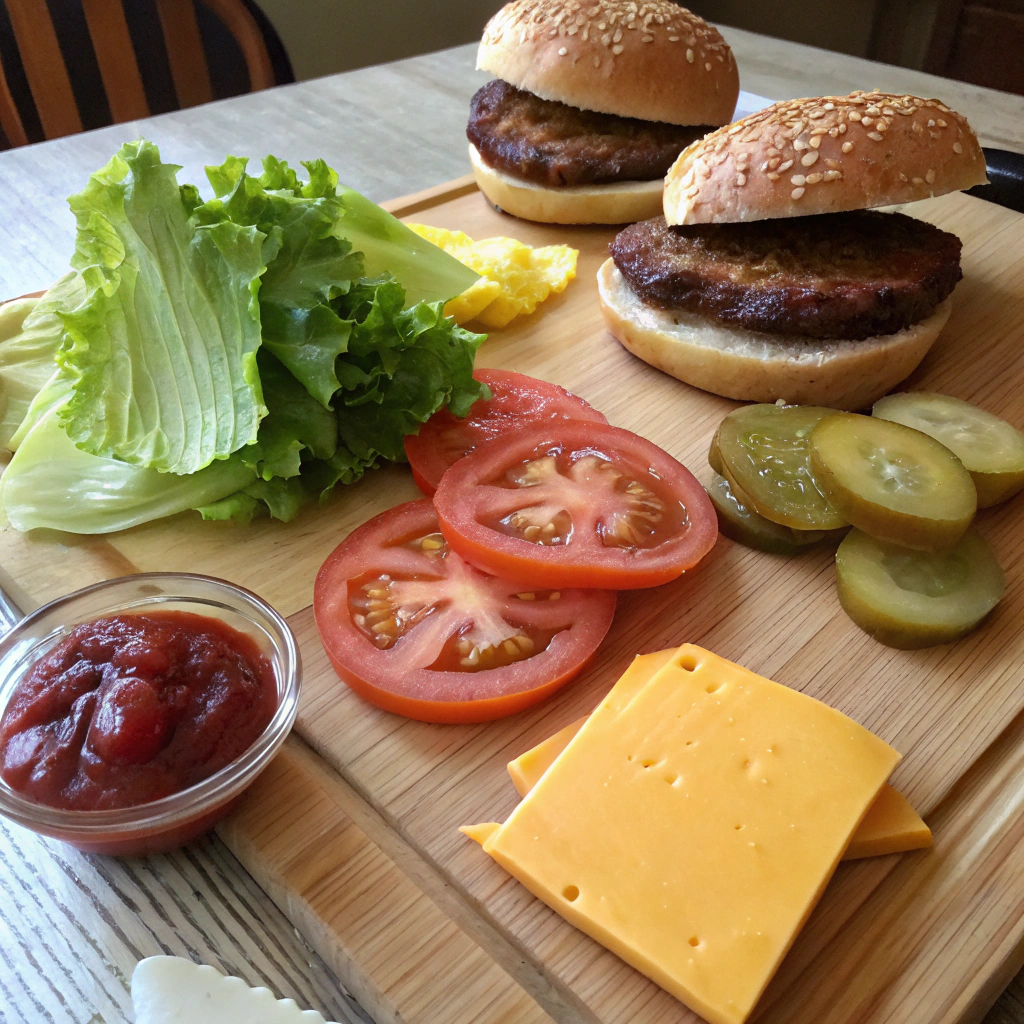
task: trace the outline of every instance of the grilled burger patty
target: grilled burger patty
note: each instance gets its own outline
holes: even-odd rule
[[[858,339],[894,333],[926,318],[950,294],[961,277],[959,238],[930,224],[901,214],[860,211],[743,223],[669,227],[663,216],[631,225],[619,233],[609,247],[616,266],[642,300],[654,306],[702,314],[723,324],[767,333],[800,335],[810,338]]]
[[[472,98],[467,136],[490,167],[544,186],[553,187],[653,180],[663,177],[683,149],[713,129],[709,127],[686,127],[587,111],[558,102],[548,101],[496,78],[477,91]]]

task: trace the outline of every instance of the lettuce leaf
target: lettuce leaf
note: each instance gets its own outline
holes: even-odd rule
[[[267,482],[275,477],[289,478],[299,475],[301,453],[306,449],[313,458],[330,459],[337,449],[338,429],[335,413],[321,406],[282,364],[272,355],[265,351],[260,353],[258,362],[269,414],[261,424],[256,444],[240,452],[243,461],[257,469],[261,478]]]
[[[476,281],[476,274],[353,191],[338,186],[336,173],[321,161],[308,162],[305,182],[284,162],[268,156],[258,177],[248,174],[246,160],[232,157],[206,171],[215,196],[205,202],[195,185],[176,185],[176,167],[161,163],[156,147],[140,141],[123,148],[71,203],[79,226],[73,274],[54,287],[48,308],[11,312],[7,335],[0,333],[0,387],[7,366],[32,374],[30,383],[0,391],[0,439],[19,449],[0,483],[0,504],[19,530],[43,526],[89,533],[120,529],[193,507],[205,518],[246,522],[261,514],[291,520],[307,500],[327,496],[338,483],[352,483],[381,460],[404,460],[403,439],[445,404],[460,416],[488,391],[472,377],[474,355],[482,340],[443,316],[444,302]]]
[[[0,306],[0,446],[9,447],[33,400],[54,374],[56,353],[62,339],[63,329],[57,310],[75,308],[84,298],[85,290],[81,277],[72,271],[54,284],[43,297],[19,299]]]
[[[370,299],[366,285],[345,297],[342,315],[353,315],[348,355],[338,362],[342,387],[335,404],[340,440],[360,461],[404,460],[404,436],[417,430],[434,413],[447,404],[456,415],[464,416],[474,402],[488,395],[486,387],[473,378],[474,356],[484,337],[460,328],[443,315],[443,302],[422,303],[405,310],[403,290],[394,280],[377,283]]]
[[[188,475],[254,441],[265,410],[255,358],[261,339],[257,296],[263,271],[263,234],[257,228],[227,220],[205,225],[190,218],[192,202],[176,185],[176,166],[162,163],[156,145],[142,141],[124,145],[105,167],[92,176],[84,191],[68,199],[79,225],[72,266],[81,273],[88,293],[83,305],[60,313],[66,334],[56,359],[73,384],[72,394],[59,413],[60,424],[84,452],[166,472]]]
[[[42,390],[33,403],[32,421],[25,424],[24,437],[0,480],[0,503],[10,524],[20,530],[49,528],[90,535],[112,532],[214,502],[251,484],[256,474],[235,455],[186,477],[132,466],[122,461],[87,454],[73,443],[59,422],[59,411],[71,396],[72,382],[59,374]]]

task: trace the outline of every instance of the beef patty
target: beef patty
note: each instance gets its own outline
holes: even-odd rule
[[[961,279],[959,238],[930,224],[901,214],[858,211],[744,223],[669,227],[663,216],[631,225],[619,233],[609,247],[616,266],[642,300],[655,306],[706,315],[721,323],[767,333],[801,335],[810,338],[859,339],[893,333],[926,319]]]
[[[683,149],[714,129],[709,127],[685,127],[582,110],[562,103],[545,100],[496,78],[477,91],[472,98],[467,135],[487,165],[528,181],[551,187],[654,180],[663,177]]]

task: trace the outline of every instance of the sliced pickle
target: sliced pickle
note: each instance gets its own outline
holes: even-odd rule
[[[834,410],[810,406],[782,406],[771,404],[758,404],[740,408],[724,418],[716,434],[708,461],[716,457],[721,465],[721,473],[728,479],[734,494],[761,516],[781,525],[801,530],[834,530],[849,524],[821,493],[812,475],[809,457],[811,431],[817,423],[836,414]]]
[[[875,538],[919,550],[934,551],[951,546],[964,535],[976,512],[977,498],[973,481],[956,456],[947,447],[920,431],[882,419],[850,413],[839,413],[821,422],[811,434],[811,464],[818,487],[851,524]]]
[[[972,477],[978,493],[978,507],[983,508],[998,504],[1024,489],[1024,434],[1004,420],[971,404],[952,397],[933,393],[911,392],[887,396],[875,404],[872,411],[875,417],[899,423],[926,433],[950,449],[961,461]]]
[[[721,427],[719,427],[712,439],[709,449],[708,458],[708,463],[716,475],[724,475],[724,467],[719,447],[719,436]]]
[[[936,553],[916,551],[874,539],[854,528],[838,548],[836,559],[837,590],[842,608],[859,627],[885,645],[902,649],[915,649],[953,641],[972,631],[1000,600],[1005,587],[1004,575],[988,545],[974,530],[968,531],[952,548]]]
[[[832,531],[796,530],[773,522],[759,515],[736,497],[727,479],[716,473],[707,491],[717,511],[720,532],[731,539],[748,547],[771,553],[791,555],[801,553],[818,544],[827,542],[838,543],[847,532],[848,527]]]

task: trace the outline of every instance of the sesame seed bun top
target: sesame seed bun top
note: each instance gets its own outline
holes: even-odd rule
[[[747,221],[846,211],[906,203],[987,182],[985,159],[976,136],[965,118],[937,100],[875,92],[857,92],[845,97],[825,97],[779,102],[712,133],[684,150],[665,178],[664,209],[669,225]]]
[[[731,51],[718,31],[693,13],[668,0],[512,0],[487,23],[478,52],[477,67],[540,97],[588,110],[683,125],[723,125],[732,117],[739,90],[738,70]]]

